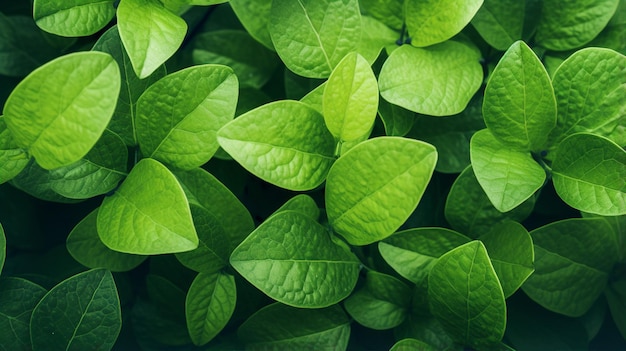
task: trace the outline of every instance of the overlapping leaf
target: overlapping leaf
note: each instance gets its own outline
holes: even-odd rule
[[[46,294],[46,290],[40,286],[25,279],[13,277],[4,277],[0,279],[0,348],[7,350],[28,350],[32,349],[30,337],[30,323],[32,311],[40,300]]]
[[[522,38],[525,16],[519,15],[525,13],[526,1],[508,0],[485,0],[483,4],[472,19],[471,23],[486,42],[497,50],[505,51],[516,41]]]
[[[45,31],[62,36],[87,36],[95,33],[104,27],[115,15],[114,0],[35,0],[33,4],[33,16],[38,26]]]
[[[25,168],[29,161],[29,155],[16,144],[11,133],[7,128],[3,116],[0,116],[0,184],[12,179],[17,175]]]

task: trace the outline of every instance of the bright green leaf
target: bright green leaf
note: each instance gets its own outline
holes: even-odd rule
[[[429,344],[415,339],[406,338],[397,342],[391,347],[390,351],[436,351],[437,349]]]
[[[0,281],[0,349],[5,350],[32,350],[29,331],[30,329],[30,322],[32,311],[40,300],[46,294],[46,290],[40,286],[25,279],[13,277],[3,277]]]
[[[430,272],[428,282],[428,292],[431,311],[454,340],[458,342],[476,349],[483,349],[498,343],[502,339],[506,324],[506,307],[505,298],[497,276],[484,246],[480,241],[472,241],[448,252],[441,256]]]
[[[185,21],[168,10],[157,0],[122,0],[117,8],[118,30],[135,72],[139,78],[145,78],[149,76],[177,51],[181,45],[187,31],[187,25]]]
[[[383,123],[385,130],[386,136],[404,136],[408,134],[416,119],[416,114],[399,106],[388,103],[385,99],[380,99],[378,107],[378,113]]]
[[[626,151],[608,139],[593,134],[579,133],[570,136],[560,143],[555,159],[552,165],[554,187],[561,198],[569,205],[583,211],[607,216],[626,215]]]
[[[181,186],[171,172],[164,166],[157,161],[150,159],[144,159],[135,165],[128,176],[114,194],[104,199],[99,211],[97,221],[97,228],[100,238],[105,245],[113,250],[127,253],[148,255],[181,252],[193,250],[198,246],[198,238],[194,227],[187,199]]]
[[[8,98],[4,107],[4,119],[18,146],[28,149],[43,168],[51,169],[68,165],[81,159],[92,148],[103,132],[113,113],[120,88],[119,68],[110,55],[97,52],[79,52],[59,57],[35,70],[16,87]]]
[[[106,25],[115,16],[114,0],[35,0],[33,4],[33,16],[38,26],[42,29],[50,33],[70,37],[87,36],[96,33]]]
[[[262,224],[245,240],[235,249],[230,258],[231,265],[245,278],[263,292],[275,300],[292,306],[306,308],[318,308],[332,305],[347,297],[353,289],[357,281],[360,263],[354,255],[331,241],[328,230],[309,217],[294,211],[285,211],[274,215]],[[280,245],[280,243],[289,243],[289,245]]]
[[[268,27],[272,2],[272,0],[230,0],[229,3],[231,6],[237,17],[246,30],[251,36],[270,50],[274,50],[274,46],[271,39]]]
[[[11,133],[7,128],[4,117],[0,115],[0,184],[1,184],[12,179],[16,176],[25,168],[29,161],[29,157],[27,153],[16,144]]]
[[[120,303],[114,280],[110,272],[103,269],[98,269],[84,272],[69,278],[51,289],[34,308],[30,325],[31,337],[33,349],[60,350],[111,349],[115,342],[120,331],[122,322],[121,317]]]
[[[426,48],[418,48],[408,45],[404,45],[393,51],[382,67],[379,78],[379,88],[382,97],[389,102],[415,112],[436,116],[443,116],[457,114],[463,111],[482,83],[483,77],[482,67],[479,62],[481,52],[465,43],[453,41],[448,41],[441,44]]]
[[[470,142],[470,157],[474,173],[476,178],[494,207],[501,212],[507,212],[517,207],[533,195],[537,190],[543,186],[546,176],[544,169],[536,162],[529,153],[511,149],[502,144],[487,130],[482,130],[474,134]]]
[[[359,144],[344,154],[335,163],[329,172],[326,187],[326,208],[330,224],[333,229],[353,245],[365,245],[381,240],[390,235],[402,225],[417,206],[431,178],[437,159],[437,152],[433,146],[420,141],[398,137],[378,137]]]
[[[361,18],[357,0],[334,1],[330,0],[273,0],[269,20],[269,30],[275,49],[288,68],[295,73],[302,76],[312,78],[326,78],[345,55],[356,50],[361,36]]]
[[[401,30],[404,23],[404,0],[360,0],[359,3],[361,7],[365,10],[367,14],[379,21],[382,21],[387,26],[396,30]]]
[[[218,131],[218,140],[223,149],[245,168],[260,178],[271,183],[290,190],[311,190],[322,183],[334,161],[335,142],[325,125],[322,115],[307,105],[296,101],[285,100],[266,104],[237,118]]]
[[[300,194],[293,197],[286,202],[278,209],[273,213],[275,214],[284,211],[295,211],[310,217],[317,221],[320,215],[320,210],[317,205],[314,199],[308,195],[304,194]]]
[[[471,23],[483,39],[493,47],[498,50],[505,51],[516,41],[522,38],[524,19],[523,13],[525,12],[526,2],[515,0],[485,0],[481,7],[472,19]]]
[[[361,16],[361,26],[362,30],[360,42],[356,51],[365,58],[368,63],[373,64],[379,56],[383,48],[394,44],[398,37],[399,33],[391,29],[381,22],[369,16]]]
[[[321,114],[323,113],[323,96],[326,85],[326,81],[312,90],[300,99],[300,101],[308,105],[313,108]]]
[[[530,232],[535,246],[535,271],[521,287],[529,297],[546,309],[572,317],[581,316],[589,309],[602,292],[606,286],[611,269],[617,260],[616,240],[613,231],[607,222],[601,218],[574,218],[551,223]]]
[[[217,272],[216,273],[208,274],[201,273],[196,277],[191,285],[187,294],[185,306],[187,325],[193,343],[198,346],[204,345],[212,339],[225,327],[231,316],[235,308],[236,298],[236,289],[234,276],[223,273]]]
[[[207,162],[219,148],[216,135],[218,130],[234,117],[236,107],[238,86],[237,79],[230,68],[220,65],[201,65],[187,68],[166,76],[149,87],[138,100],[136,121],[137,139],[144,155],[181,169],[189,170],[198,167]]]

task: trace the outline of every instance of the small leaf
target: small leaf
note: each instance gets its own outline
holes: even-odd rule
[[[40,67],[27,76],[13,91],[7,100],[4,109],[5,121],[15,140],[16,144],[28,150],[43,168],[50,169],[66,166],[81,159],[92,148],[103,132],[113,113],[120,88],[119,68],[110,55],[98,52],[77,52],[57,58]]]
[[[618,257],[615,236],[612,229],[603,218],[574,218],[551,223],[530,232],[535,246],[535,271],[521,287],[529,297],[546,309],[572,317],[581,316],[589,309],[605,288],[607,283],[609,274]]]
[[[187,32],[187,25],[185,21],[168,10],[157,0],[122,0],[118,6],[117,13],[119,33],[135,72],[139,78],[143,79],[149,76],[178,50]]]
[[[454,340],[458,342],[476,349],[483,349],[496,344],[502,339],[506,324],[506,305],[504,296],[497,276],[484,246],[480,241],[473,241],[454,249],[443,255],[432,268],[428,281],[428,292],[431,311]]]
[[[236,296],[236,289],[234,276],[218,272],[210,274],[199,273],[191,285],[187,294],[185,306],[187,325],[193,343],[199,347],[207,343],[212,339],[225,327],[231,316],[235,308]]]
[[[14,139],[10,131],[7,129],[4,117],[0,115],[0,184],[1,184],[12,179],[16,176],[26,167],[29,162],[29,155],[15,143]]]
[[[433,346],[424,342],[414,339],[407,338],[401,340],[397,342],[391,347],[390,351],[436,351],[437,349]]]
[[[415,112],[436,116],[443,116],[457,114],[463,111],[482,83],[483,77],[482,67],[479,63],[480,53],[477,49],[460,42],[450,41],[427,48],[420,48],[404,45],[394,50],[383,65],[379,78],[379,87],[381,96],[389,102]]]
[[[37,305],[33,311],[30,326],[33,349],[59,350],[82,349],[112,349],[121,328],[121,316],[120,303],[114,280],[110,272],[103,269],[97,269],[78,274],[60,283],[48,292]]]
[[[526,8],[525,1],[511,0],[485,0],[483,4],[472,19],[471,23],[485,41],[494,48],[501,51],[505,51],[516,41],[522,38],[525,16],[519,15],[524,13]]]
[[[0,222],[0,274],[1,274],[4,264],[6,256],[6,239],[3,227],[2,226]]]
[[[570,136],[560,143],[555,159],[552,165],[554,187],[561,198],[569,205],[577,209],[588,212],[607,216],[626,215],[626,152],[620,147],[608,139],[593,134],[579,133]]]
[[[230,0],[229,3],[237,17],[246,30],[251,36],[270,50],[274,50],[274,46],[268,30],[272,0]]]
[[[4,350],[32,350],[29,331],[32,311],[40,300],[46,294],[46,290],[40,286],[25,279],[13,277],[3,277],[0,281],[0,348]]]
[[[338,351],[347,349],[350,334],[350,321],[340,306],[336,305],[319,309],[300,309],[283,305],[279,303],[274,303],[259,310],[241,325],[238,331],[238,336],[246,345],[246,350],[302,350],[313,349],[323,351]]]
[[[366,245],[385,238],[390,235],[402,225],[417,206],[433,173],[437,158],[437,152],[432,145],[416,140],[397,137],[379,137],[360,143],[339,158],[330,170],[326,185],[326,208],[330,224],[334,230],[345,238],[351,245]]]
[[[276,214],[285,211],[295,211],[312,218],[317,221],[320,215],[320,210],[317,205],[314,199],[308,195],[304,194],[300,194],[293,197],[286,202],[278,209],[273,213]]]
[[[416,119],[416,114],[399,106],[388,103],[385,99],[380,99],[378,107],[378,113],[384,125],[386,136],[404,136],[408,134]]]
[[[532,196],[544,183],[546,174],[542,167],[535,161],[529,153],[510,149],[500,143],[487,129],[475,133],[470,142],[470,157],[474,173],[479,183],[493,205],[498,211],[507,212],[517,207]]]
[[[326,229],[309,217],[294,211],[285,211],[272,216],[251,233],[249,237],[237,247],[230,257],[230,263],[243,277],[273,299],[292,306],[306,308],[320,308],[335,304],[349,295],[356,284],[360,263],[354,255],[332,242]]]
[[[325,125],[322,115],[307,105],[298,101],[283,100],[264,105],[237,118],[218,131],[218,140],[221,146],[246,169],[263,180],[290,190],[311,190],[322,183],[334,161],[335,142]]]
[[[47,32],[62,36],[72,37],[87,36],[94,34],[104,27],[115,16],[114,0],[34,0],[33,7],[33,16],[38,26]]]
[[[105,198],[98,213],[97,228],[100,238],[105,245],[113,250],[126,253],[148,255],[181,252],[193,250],[198,246],[198,239],[193,223],[189,207],[183,190],[173,174],[164,166],[157,161],[150,159],[144,159],[138,162],[125,180],[114,194]]]

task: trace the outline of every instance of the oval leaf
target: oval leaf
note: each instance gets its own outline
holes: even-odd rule
[[[46,290],[40,286],[25,279],[12,277],[5,277],[0,280],[0,347],[4,350],[32,350],[30,338],[30,323],[32,311],[46,293]]]
[[[485,41],[497,50],[505,51],[516,41],[522,38],[525,16],[519,15],[524,13],[526,8],[525,1],[511,0],[485,0],[483,4],[472,19],[471,23]]]
[[[1,184],[12,179],[20,173],[27,165],[29,161],[29,155],[17,145],[11,133],[8,129],[4,120],[4,116],[0,116],[0,184]]]
[[[240,22],[249,34],[255,39],[269,49],[274,51],[274,46],[268,29],[269,25],[272,0],[230,0],[229,3]]]
[[[35,0],[33,4],[33,17],[39,27],[47,32],[62,36],[73,37],[92,35],[104,27],[115,16],[114,0]]]

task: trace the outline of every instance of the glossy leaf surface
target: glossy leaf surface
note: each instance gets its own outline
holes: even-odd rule
[[[47,32],[63,36],[87,36],[95,33],[104,27],[115,15],[114,0],[35,0],[33,4],[34,11],[33,16],[38,26]]]

